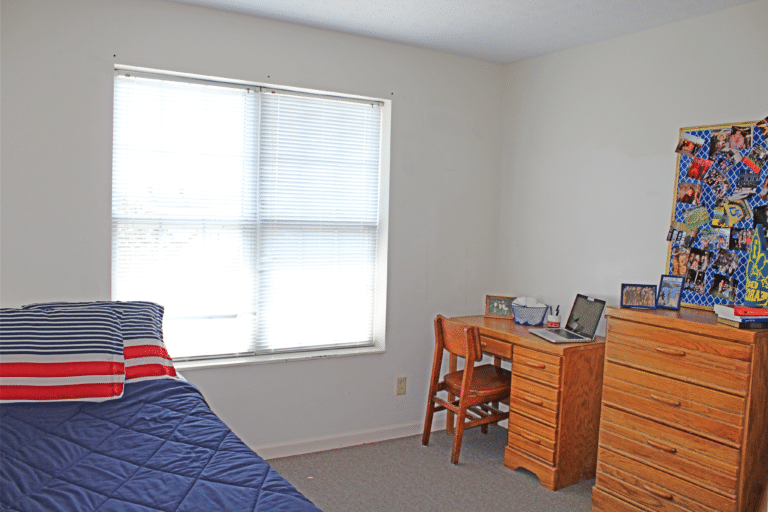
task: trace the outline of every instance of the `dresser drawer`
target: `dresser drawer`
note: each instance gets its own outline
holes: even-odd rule
[[[683,330],[672,329],[640,323],[626,321],[614,318],[609,318],[607,328],[609,337],[613,340],[613,335],[643,339],[661,344],[665,344],[699,353],[718,356],[724,359],[732,359],[747,362],[752,360],[752,349],[751,345],[725,339],[711,335],[702,335]]]
[[[669,512],[708,511],[712,509],[724,512],[735,512],[736,508],[735,500],[681,479],[670,474],[637,462],[601,447],[598,453],[598,463],[596,485],[604,490],[620,495],[642,507],[651,510]]]
[[[628,410],[646,418],[654,419],[662,423],[717,441],[723,442],[735,447],[740,447],[743,430],[741,426],[726,423],[690,412],[686,408],[689,403],[660,393],[649,393],[647,389],[640,387],[605,379],[603,390],[603,407],[616,407]],[[621,384],[621,389],[617,389],[616,384]]]
[[[619,452],[635,460],[675,474],[700,485],[735,499],[740,456],[740,452],[734,448],[685,432],[606,406],[602,411],[600,441],[603,447]]]
[[[620,364],[662,374],[671,375],[682,380],[745,396],[747,391],[751,353],[750,347],[731,342],[684,333],[672,330],[612,320],[608,323],[608,331],[611,341],[606,348],[606,360]]]
[[[601,488],[594,487],[592,493],[592,512],[645,512],[644,509],[639,508],[625,501],[605,492]]]
[[[558,402],[547,398],[551,389],[543,385],[528,381],[523,387],[519,388],[514,385],[526,380],[514,375],[513,376],[513,383],[510,395],[510,410],[545,422],[554,427],[557,427],[558,409]]]
[[[516,347],[513,354],[513,362],[512,369],[513,373],[556,387],[560,387],[561,360],[558,356],[532,350],[522,347]]]
[[[744,419],[743,414],[745,403],[743,398],[675,380],[667,377],[652,374],[614,364],[609,362],[606,366],[604,378],[603,404],[634,412],[639,415],[678,427],[678,428],[737,446],[741,443]]]
[[[745,398],[741,396],[723,392],[698,385],[679,381],[672,378],[608,362],[605,366],[604,376],[616,381],[624,382],[647,388],[652,392],[669,394],[691,402],[692,411],[701,414],[729,423],[742,425],[745,406]]]
[[[483,352],[491,354],[508,360],[512,360],[513,346],[511,343],[501,341],[487,336],[481,335],[480,338],[480,342]]]

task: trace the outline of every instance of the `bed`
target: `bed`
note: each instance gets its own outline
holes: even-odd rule
[[[27,511],[135,511],[139,512],[234,511],[319,511],[314,505],[237,437],[213,412],[195,386],[177,377],[168,356],[157,358],[158,345],[150,343],[152,354],[135,358],[131,378],[125,379],[129,351],[123,353],[121,364],[110,360],[107,365],[122,371],[103,372],[91,381],[85,380],[93,397],[80,396],[75,389],[84,379],[79,375],[74,378],[61,373],[71,355],[60,353],[58,362],[40,362],[41,355],[37,352],[30,356],[29,342],[21,351],[17,335],[7,332],[18,312],[5,309],[0,314],[0,487],[0,510]],[[46,387],[63,388],[46,399],[23,400],[19,395],[25,386],[39,392]],[[54,314],[48,309],[32,314],[32,326],[40,325],[36,317]],[[141,345],[124,341],[130,337],[119,323],[116,332],[122,332],[124,347]],[[41,377],[40,364],[47,364],[45,376]],[[71,321],[72,312],[62,314],[67,322]],[[62,330],[59,325],[55,339],[60,339]],[[72,342],[66,342],[67,352],[71,352]],[[33,376],[28,369],[37,364]],[[59,373],[51,377],[51,367]],[[94,367],[107,367],[100,361]],[[45,378],[51,381],[33,382]],[[111,357],[121,360],[114,352]]]

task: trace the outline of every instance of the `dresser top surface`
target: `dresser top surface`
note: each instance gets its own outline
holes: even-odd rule
[[[695,308],[682,307],[678,310],[660,309],[644,309],[622,308],[614,306],[607,306],[605,313],[606,317],[619,319],[679,330],[683,330],[714,337],[728,339],[748,343],[753,343],[760,340],[768,339],[768,330],[746,329],[739,329],[722,324],[717,321],[717,316],[713,311]]]

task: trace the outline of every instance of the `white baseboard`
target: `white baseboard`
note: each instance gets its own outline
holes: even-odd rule
[[[254,446],[251,448],[265,459],[278,458],[352,446],[421,434],[423,430],[423,422],[390,426],[378,429],[349,433],[336,436],[325,436],[294,442],[274,445]],[[436,417],[433,422],[433,431],[445,429],[445,418]]]

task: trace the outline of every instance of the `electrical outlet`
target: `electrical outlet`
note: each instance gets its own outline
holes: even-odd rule
[[[397,395],[405,395],[406,393],[406,377],[398,377],[397,379],[396,392]]]

